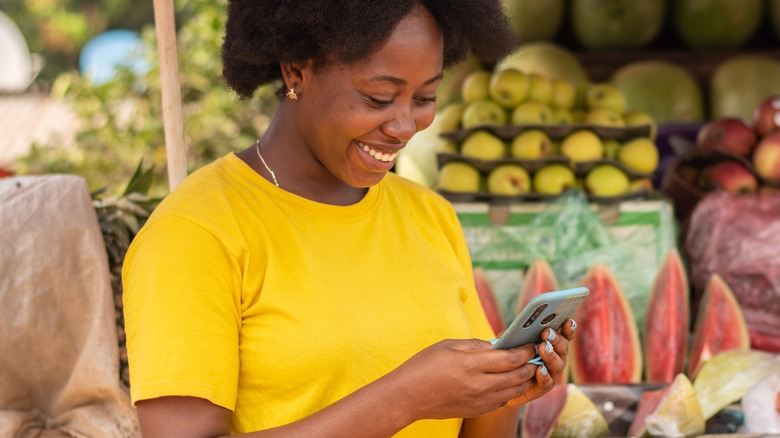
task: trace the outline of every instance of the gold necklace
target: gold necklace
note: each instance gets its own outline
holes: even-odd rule
[[[257,154],[261,161],[264,166],[270,174],[276,187],[280,187],[274,172],[273,172],[264,159],[260,152],[259,147],[259,139],[255,142],[255,147]]]

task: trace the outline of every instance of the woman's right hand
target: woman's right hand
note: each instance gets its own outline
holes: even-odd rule
[[[399,385],[404,408],[412,421],[424,418],[467,418],[491,411],[504,405],[510,400],[528,397],[528,392],[543,394],[553,386],[553,380],[543,367],[526,363],[536,355],[533,344],[506,350],[494,350],[489,342],[476,339],[460,340],[449,339],[439,342],[419,352],[388,375]]]

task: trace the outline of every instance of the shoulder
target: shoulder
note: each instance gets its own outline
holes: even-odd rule
[[[386,188],[387,196],[395,201],[401,209],[412,209],[423,215],[434,217],[439,221],[450,222],[457,221],[455,210],[453,205],[439,193],[429,188],[402,177],[394,173],[388,173],[383,182]]]

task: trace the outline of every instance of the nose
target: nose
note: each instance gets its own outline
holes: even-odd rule
[[[426,122],[428,116],[427,114],[428,110],[419,107],[415,108],[413,103],[408,106],[404,105],[399,107],[393,114],[393,118],[383,126],[383,132],[388,135],[404,143],[409,141],[417,131],[426,128],[430,121]]]

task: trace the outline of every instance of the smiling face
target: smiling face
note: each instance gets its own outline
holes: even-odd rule
[[[435,115],[435,92],[441,77],[443,58],[443,39],[441,31],[432,15],[424,7],[417,5],[397,26],[384,44],[368,57],[348,66],[332,62],[314,69],[310,62],[301,72],[300,83],[295,86],[301,97],[296,101],[285,102],[299,138],[288,145],[286,166],[296,162],[302,172],[294,172],[300,177],[323,186],[345,184],[352,187],[362,188],[377,184],[393,166],[398,154],[414,134],[430,125]]]

